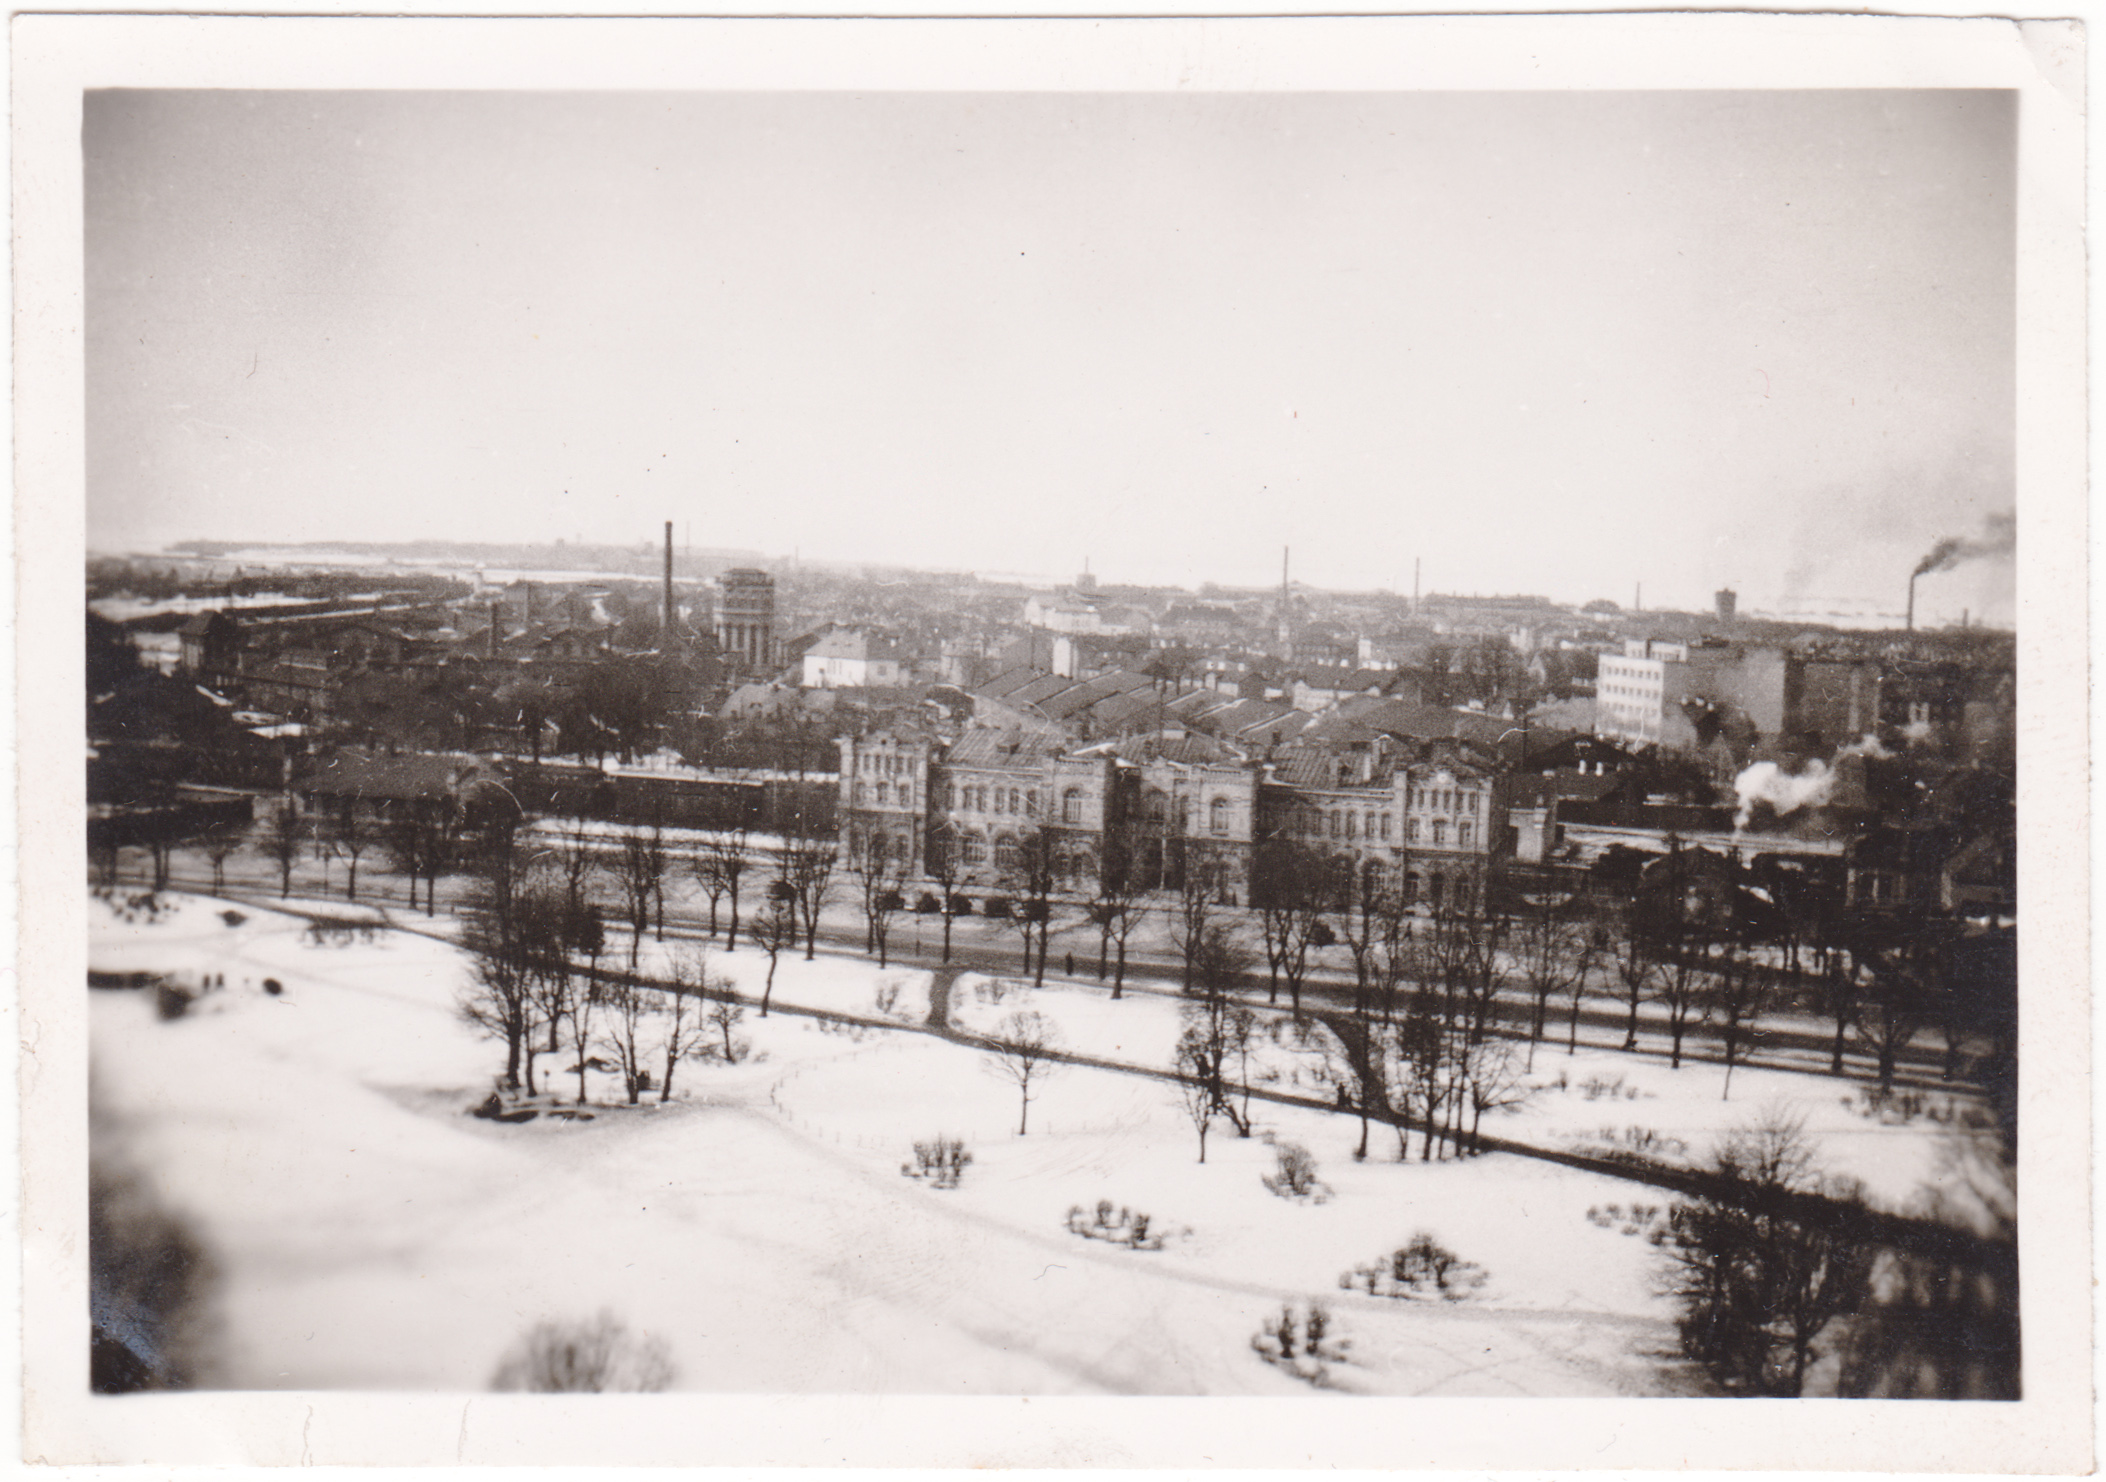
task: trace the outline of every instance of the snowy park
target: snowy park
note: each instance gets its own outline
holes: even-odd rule
[[[475,1390],[515,1384],[548,1334],[591,1332],[633,1368],[628,1387],[775,1393],[1621,1395],[1705,1392],[1680,1357],[1656,1239],[1669,1195],[1628,1179],[1506,1150],[1427,1159],[1418,1136],[1360,1120],[1336,1106],[1313,1032],[1261,1003],[1235,1083],[1241,1126],[1216,1117],[1206,1139],[1173,1067],[1187,1003],[1174,991],[1014,979],[671,940],[599,959],[612,988],[530,1045],[532,1094],[498,1094],[507,1048],[461,1013],[476,992],[476,961],[439,921],[331,899],[275,903],[115,889],[91,901],[93,1139],[99,1174],[192,1252],[188,1304],[145,1340],[205,1389]],[[1794,1118],[1827,1172],[1859,1180],[1873,1205],[1904,1211],[1941,1180],[1964,1185],[1937,1117],[1882,1116],[1852,1080],[1744,1066],[1723,1098],[1718,1067],[1541,1044],[1483,1128],[1507,1143],[1594,1154],[1633,1150],[1694,1166],[1757,1111]],[[1038,1032],[1031,1065],[997,1048],[1022,1023]]]

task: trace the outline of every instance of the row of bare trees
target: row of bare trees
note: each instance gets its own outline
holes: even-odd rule
[[[677,1066],[687,1059],[738,1061],[746,1051],[735,1031],[746,1006],[729,978],[696,957],[676,956],[663,988],[604,974],[599,963],[606,946],[604,924],[590,889],[602,864],[585,839],[574,839],[555,851],[529,856],[511,822],[488,823],[470,842],[475,885],[462,942],[472,960],[472,978],[457,1002],[462,1018],[505,1046],[504,1087],[534,1095],[538,1057],[568,1053],[580,1105],[589,1099],[587,1072],[602,1054],[620,1073],[630,1105],[655,1082],[662,1101],[670,1099]],[[625,874],[631,857],[626,849],[611,864],[630,911],[651,900],[640,873]],[[790,937],[778,935],[776,952]]]

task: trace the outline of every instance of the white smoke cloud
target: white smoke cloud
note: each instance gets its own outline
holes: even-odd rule
[[[1778,815],[1787,815],[1803,807],[1819,806],[1827,802],[1835,780],[1834,774],[1826,762],[1815,760],[1800,775],[1787,774],[1777,763],[1766,761],[1754,763],[1735,777],[1735,788],[1739,798],[1739,807],[1735,821],[1736,830],[1746,829],[1757,802],[1767,802]]]
[[[1836,754],[1836,760],[1855,755],[1861,755],[1881,759],[1891,758],[1892,754],[1882,743],[1874,732],[1867,732],[1858,740],[1840,748]]]

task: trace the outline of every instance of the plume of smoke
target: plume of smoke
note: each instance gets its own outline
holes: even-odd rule
[[[2015,511],[1997,511],[1985,517],[1981,533],[1973,537],[1950,536],[1940,539],[1915,567],[1911,577],[1947,570],[1973,559],[2011,555],[2015,550]]]
[[[1850,756],[1859,755],[1882,759],[1890,758],[1892,754],[1882,743],[1876,733],[1868,731],[1858,740],[1845,745],[1836,752],[1836,761]]]
[[[1801,774],[1788,774],[1776,763],[1767,761],[1757,762],[1744,769],[1735,779],[1735,788],[1740,800],[1735,822],[1735,830],[1744,830],[1750,822],[1756,803],[1766,801],[1778,815],[1787,815],[1803,807],[1819,806],[1827,802],[1835,780],[1833,772],[1825,761],[1815,760]]]

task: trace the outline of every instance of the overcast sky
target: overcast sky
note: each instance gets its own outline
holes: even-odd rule
[[[1417,557],[1429,591],[1516,591],[1702,606],[1722,583],[1757,607],[1876,601],[1897,612],[1918,556],[2014,504],[2014,102],[1999,92],[1128,95],[514,94],[91,93],[86,110],[89,539],[97,549],[148,549],[179,539],[649,539],[671,517],[703,544],[902,564],[1185,582],[1276,581],[1282,544],[1311,584],[1410,590]],[[1923,579],[1922,612],[2010,619],[2010,563],[1988,559]]]

